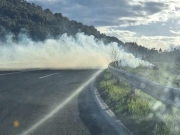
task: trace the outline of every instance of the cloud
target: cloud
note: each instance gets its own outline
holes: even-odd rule
[[[117,30],[110,27],[99,27],[98,30],[104,32],[102,33],[106,33],[108,35],[118,37],[121,41],[126,42],[130,42],[128,41],[136,40],[132,38],[136,36],[136,33],[134,32],[129,31],[125,30]]]
[[[27,1],[32,3],[35,2],[49,2],[47,3],[52,2],[54,2],[52,3],[59,1],[64,1],[62,0],[27,0]]]
[[[153,47],[158,48],[162,48],[166,49],[170,46],[176,46],[180,45],[178,36],[180,32],[180,0],[130,0],[132,1],[126,0],[83,0],[26,0],[32,2],[42,6],[43,8],[47,8],[51,9],[54,13],[59,12],[70,19],[70,20],[74,20],[79,21],[87,25],[93,25],[101,32],[111,36],[115,36],[121,40],[125,42],[131,41],[131,42],[137,39],[138,43],[149,48]]]
[[[147,12],[144,14],[149,15],[154,14],[160,12],[168,7],[167,6],[167,5],[163,3],[159,2],[147,1],[148,2],[142,1],[144,2],[140,2],[133,6],[132,7],[133,10],[136,11],[143,12]]]
[[[119,30],[126,30],[134,32],[136,32],[138,36],[144,35],[147,36],[170,36],[174,35],[170,32],[170,29],[176,31],[180,30],[180,26],[177,21],[172,22],[172,21],[170,18],[169,20],[163,23],[161,22],[156,22],[150,23],[147,25],[140,25],[140,24],[136,26],[131,25],[133,26],[121,27],[113,27],[114,29]]]
[[[180,44],[179,39],[180,41],[180,37],[174,36],[140,36],[142,37],[137,37],[138,44],[144,46],[148,48],[156,48],[157,50],[161,48],[163,50],[168,50],[172,47],[179,47]]]
[[[130,31],[126,30],[120,30],[112,29],[112,27],[99,27],[98,30],[103,31],[103,32],[108,34],[109,35],[114,36],[118,38],[124,42],[135,42],[139,45],[146,47],[150,49],[152,48],[156,48],[158,51],[161,47],[162,50],[168,50],[173,47],[174,48],[180,46],[180,37],[176,36],[148,36],[142,35],[140,36],[135,32]]]
[[[153,18],[147,16],[153,15],[167,9],[167,5],[161,2],[157,2],[141,1],[134,0],[130,2],[131,1],[123,0],[112,0],[114,1],[106,0],[88,0],[84,1],[80,0],[68,0],[64,1],[60,0],[47,1],[39,0],[30,0],[28,1],[34,2],[41,5],[45,8],[49,7],[53,12],[60,12],[64,15],[71,19],[79,21],[89,25],[100,26],[109,26],[116,25],[120,26],[131,25],[137,25],[139,21],[141,23],[140,24],[144,22],[148,23],[144,20],[150,20]],[[134,18],[135,19],[130,19],[130,18]]]
[[[178,32],[171,30],[170,31],[170,32],[176,35],[180,35],[180,31],[176,31]]]

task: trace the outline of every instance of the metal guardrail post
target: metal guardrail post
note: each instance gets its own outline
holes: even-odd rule
[[[169,99],[169,101],[173,101],[174,103],[174,99],[175,97],[173,91],[165,88],[165,92],[167,96],[167,99]],[[172,106],[170,104],[166,104],[166,111],[168,112],[172,112]]]
[[[118,76],[117,79],[117,83],[120,84],[121,80]]]
[[[179,89],[165,86],[163,86],[157,83],[146,79],[147,78],[140,77],[136,75],[129,73],[120,69],[114,68],[113,66],[109,65],[109,67],[108,67],[110,72],[117,77],[130,83],[131,87],[131,90],[133,94],[135,89],[135,88],[139,89],[147,94],[160,101],[164,104],[165,104],[167,109],[171,110],[173,106],[179,109],[180,109],[180,91]]]

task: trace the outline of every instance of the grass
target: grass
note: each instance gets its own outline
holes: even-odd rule
[[[152,68],[142,67],[133,68],[127,67],[120,67],[121,69],[137,75],[148,79],[154,81],[163,85],[168,86],[179,88],[180,88],[180,65],[178,64],[173,64],[169,65],[168,63],[154,63],[154,66],[155,64],[157,68],[156,69]]]
[[[172,114],[168,113],[164,113],[163,108],[164,110],[164,105],[148,95],[144,93],[139,90],[136,90],[135,94],[131,94],[130,87],[128,83],[122,81],[118,82],[116,78],[109,73],[107,69],[105,72],[100,75],[97,79],[97,81],[96,86],[100,94],[104,100],[126,127],[135,135],[172,135],[170,134],[176,135],[180,134],[179,127],[180,123],[180,120],[177,120],[178,115],[180,114],[178,109],[173,108]]]

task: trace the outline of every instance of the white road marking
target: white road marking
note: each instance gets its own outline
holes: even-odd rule
[[[50,113],[46,115],[40,120],[31,127],[30,128],[26,130],[21,134],[19,135],[27,135],[31,133],[35,130],[45,122],[52,117],[58,112],[65,106],[76,96],[89,84],[92,82],[90,81],[92,81],[104,70],[100,70],[98,71],[92,75],[88,81],[83,84],[70,95],[67,99],[60,103],[59,104],[56,108],[53,109]]]
[[[57,73],[55,73],[44,76],[38,78],[41,79],[46,78],[54,75],[59,74],[59,72]]]

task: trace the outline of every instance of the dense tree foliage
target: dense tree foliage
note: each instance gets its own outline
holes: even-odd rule
[[[92,26],[83,25],[82,23],[77,22],[73,20],[70,20],[62,15],[61,13],[57,13],[53,14],[49,9],[44,9],[43,10],[41,6],[38,6],[33,3],[28,3],[27,1],[23,0],[1,0],[0,3],[0,35],[1,37],[7,33],[7,32],[11,32],[15,35],[17,36],[20,32],[26,30],[30,35],[33,40],[44,40],[49,35],[53,36],[51,37],[56,37],[65,33],[69,35],[74,35],[78,32],[83,32],[87,35],[94,35],[96,38],[105,40],[103,41],[106,42],[110,42],[114,40],[118,40],[118,43],[123,44],[123,42],[122,42],[117,39],[113,37],[107,36],[104,34],[102,34],[98,31]]]

